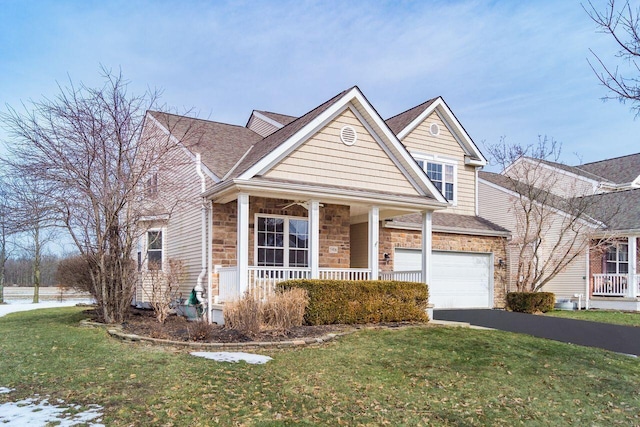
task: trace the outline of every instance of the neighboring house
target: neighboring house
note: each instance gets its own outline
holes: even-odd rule
[[[280,280],[299,278],[372,279],[391,278],[429,283],[431,302],[437,307],[503,307],[506,287],[505,249],[509,231],[477,216],[477,173],[487,162],[441,97],[436,98],[384,121],[356,86],[339,94],[298,118],[264,111],[254,111],[244,127],[149,111],[146,124],[172,134],[183,148],[170,179],[190,201],[166,217],[151,218],[150,232],[162,231],[162,245],[149,245],[157,235],[151,235],[141,243],[142,258],[180,259],[188,266],[183,295],[199,281],[208,286],[210,305],[236,299],[246,291],[265,292]],[[148,253],[153,250],[162,251],[162,255]]]
[[[553,193],[558,199],[550,199],[554,208],[552,224],[541,240],[542,254],[548,255],[554,251],[545,243],[557,241],[560,225],[571,217],[571,211],[562,206],[571,206],[571,201],[576,200],[587,208],[586,214],[577,229],[589,242],[566,267],[542,289],[554,293],[558,299],[570,299],[577,301],[580,297],[589,307],[640,310],[640,277],[638,273],[638,237],[640,233],[640,153],[576,166],[570,166],[544,161],[534,168],[527,169],[527,165],[540,162],[532,159],[521,158],[500,174],[481,172],[479,182],[480,215],[512,231],[513,239],[509,245],[510,274],[509,279],[510,290],[514,290],[517,279],[513,274],[517,260],[519,237],[517,221],[519,207],[514,206],[513,201],[517,199],[517,189],[513,186],[521,181],[526,181],[524,170],[535,171],[544,189]]]

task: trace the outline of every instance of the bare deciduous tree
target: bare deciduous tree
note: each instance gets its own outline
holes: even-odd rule
[[[627,68],[627,71],[620,71],[620,63],[613,66],[608,65],[592,50],[595,60],[595,64],[589,61],[590,66],[600,81],[613,94],[605,97],[605,99],[616,99],[622,102],[630,101],[637,117],[640,113],[640,6],[634,6],[628,1],[619,2],[616,6],[616,0],[609,0],[606,7],[601,12],[590,0],[587,7],[583,6],[588,15],[595,23],[600,31],[611,36],[615,41],[619,49],[616,55]]]
[[[16,231],[15,222],[13,221],[12,212],[13,211],[6,177],[0,175],[0,304],[4,304],[4,291],[6,262],[8,261],[10,252],[9,248],[10,238]]]
[[[140,231],[140,220],[147,214],[142,203],[145,199],[145,183],[162,165],[167,156],[177,148],[176,140],[153,126],[144,127],[145,112],[156,104],[158,92],[148,92],[140,96],[128,94],[128,84],[121,75],[103,69],[105,82],[103,87],[92,88],[85,85],[75,86],[71,81],[67,87],[59,87],[59,93],[55,98],[31,103],[21,113],[12,108],[0,116],[12,139],[8,145],[11,166],[50,187],[49,195],[56,212],[56,220],[68,230],[80,253],[88,261],[92,283],[92,293],[99,306],[99,314],[105,322],[122,322],[126,316],[137,277],[136,267],[131,255]],[[162,194],[172,194],[168,191],[159,194],[155,202],[169,212],[177,202],[173,200],[161,200]]]
[[[147,297],[159,323],[164,323],[169,314],[171,308],[171,304],[176,300],[181,284],[184,280],[185,272],[185,268],[184,264],[181,260],[169,259],[167,267],[163,271],[152,266],[142,273],[141,279],[143,292]]]
[[[593,194],[593,188],[567,174],[557,172],[564,167],[558,162],[562,146],[552,139],[540,137],[537,144],[525,146],[508,144],[504,139],[498,144],[488,146],[488,152],[494,163],[504,167],[500,182],[512,192],[510,208],[516,223],[512,241],[508,245],[511,268],[511,278],[520,292],[536,292],[569,266],[577,257],[586,252],[594,232],[602,231],[602,217],[616,215],[613,210],[606,212],[597,205],[597,198],[585,197]],[[608,238],[599,238],[591,242],[591,246],[607,245]],[[592,214],[597,211],[598,221]]]

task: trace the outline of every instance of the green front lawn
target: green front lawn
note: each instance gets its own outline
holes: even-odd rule
[[[551,316],[598,322],[632,326],[640,326],[640,313],[635,313],[615,311],[595,310],[579,310],[569,311],[555,310],[544,314]]]
[[[640,365],[637,359],[608,352],[503,332],[439,327],[420,327],[401,330],[367,330],[350,335],[320,347],[291,350],[266,350],[259,352],[275,358],[265,365],[227,364],[193,357],[182,351],[121,342],[108,337],[104,330],[79,328],[77,323],[83,316],[80,309],[71,308],[20,313],[0,318],[0,386],[15,388],[13,393],[0,395],[0,403],[39,395],[62,399],[67,403],[98,404],[105,408],[104,425],[151,425],[290,425],[294,424],[357,425],[588,425],[639,425],[640,389]]]

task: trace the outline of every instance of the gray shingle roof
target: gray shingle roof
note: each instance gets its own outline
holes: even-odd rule
[[[571,166],[564,164],[547,160],[539,159],[532,159],[530,160],[539,161],[545,164],[574,174],[582,177],[600,182],[607,180],[602,177],[589,171],[576,166]]]
[[[203,164],[213,172],[218,178],[222,178],[241,158],[251,145],[262,139],[260,135],[244,127],[188,117],[154,111],[147,112],[170,131],[172,135],[182,142],[192,153],[200,153]]]
[[[590,215],[595,218],[606,224],[610,230],[635,230],[640,229],[640,189],[632,189],[627,190],[598,194],[584,198],[591,201]]]
[[[433,98],[421,104],[403,112],[386,120],[386,123],[393,132],[396,135],[406,127],[431,105],[437,98]]]
[[[432,214],[432,225],[434,231],[452,231],[464,233],[465,231],[470,234],[475,234],[479,233],[486,234],[502,235],[509,234],[510,231],[486,219],[479,216],[463,215],[440,212],[437,211]],[[421,225],[421,214],[409,214],[394,218],[389,223],[400,226],[404,224],[416,226]]]
[[[596,175],[617,184],[626,184],[635,180],[640,174],[640,153],[584,164],[575,167],[579,169]]]
[[[296,119],[277,131],[252,145],[251,149],[247,154],[240,162],[229,178],[236,178],[284,142],[325,111],[351,89],[351,88],[340,93],[324,103],[302,116]]]

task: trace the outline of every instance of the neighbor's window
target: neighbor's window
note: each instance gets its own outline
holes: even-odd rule
[[[256,261],[258,266],[304,267],[308,267],[309,240],[308,221],[300,218],[268,216],[258,216],[256,219]]]
[[[610,246],[607,249],[605,257],[606,269],[606,274],[628,274],[629,270],[628,249],[628,244],[624,243]]]
[[[454,202],[456,198],[456,181],[455,177],[456,173],[456,168],[455,164],[424,159],[417,159],[417,162],[440,192],[441,192],[449,202]]]
[[[162,230],[153,230],[147,232],[147,261],[149,270],[162,270],[162,254],[163,250],[162,241]]]

